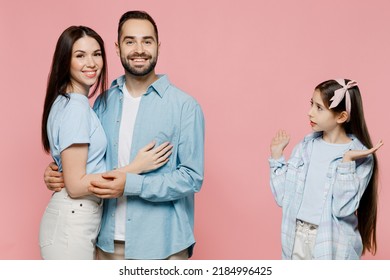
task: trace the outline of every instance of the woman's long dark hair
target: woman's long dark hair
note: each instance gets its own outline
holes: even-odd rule
[[[363,243],[363,255],[366,250],[369,250],[374,256],[377,250],[376,233],[377,209],[378,171],[377,159],[375,152],[373,155],[374,163],[372,176],[364,193],[360,201],[357,211],[358,223],[358,227]],[[359,88],[356,86],[349,89],[351,100],[351,105],[350,120],[344,123],[344,126],[346,133],[355,135],[362,143],[366,148],[372,148],[373,146],[365,120],[364,116],[362,100]],[[328,80],[318,85],[315,89],[319,91],[325,106],[329,107],[330,101],[334,94],[334,91],[342,87],[336,80]],[[346,110],[345,101],[344,98],[337,107],[330,109],[336,112],[341,112]],[[345,79],[346,85],[350,80]]]
[[[42,117],[41,132],[41,137],[44,150],[48,153],[50,152],[49,140],[47,134],[47,122],[51,107],[54,102],[59,95],[62,95],[69,98],[66,92],[67,87],[70,82],[70,69],[72,54],[72,49],[75,42],[81,38],[87,36],[95,39],[99,43],[103,61],[103,66],[99,77],[89,95],[89,98],[95,95],[100,88],[100,93],[103,93],[107,88],[107,70],[106,55],[103,40],[95,31],[88,27],[84,26],[71,26],[62,32],[57,42],[48,79],[45,99]]]

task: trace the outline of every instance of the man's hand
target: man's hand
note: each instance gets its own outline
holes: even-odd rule
[[[105,181],[92,181],[89,190],[94,195],[101,198],[117,198],[123,195],[126,179],[126,173],[119,171],[111,171],[103,174],[102,175],[103,178],[110,181],[103,182]]]
[[[65,186],[63,176],[61,172],[58,172],[58,166],[53,162],[49,164],[44,173],[44,181],[48,189],[56,192],[61,191],[61,189]]]
[[[358,159],[366,157],[369,155],[374,153],[384,144],[382,140],[380,140],[373,148],[365,150],[352,150],[348,151],[344,154],[343,161],[344,162],[354,161]]]

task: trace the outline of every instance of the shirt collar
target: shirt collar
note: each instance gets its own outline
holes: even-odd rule
[[[157,80],[149,86],[145,94],[151,94],[149,93],[154,92],[156,93],[162,98],[170,84],[169,80],[167,76],[168,75],[158,75],[158,80]],[[117,87],[122,90],[123,87],[125,83],[125,76],[123,75],[118,78],[112,82],[111,87]]]
[[[122,89],[125,82],[125,76],[123,75],[114,80],[111,84],[111,88],[116,87],[120,88],[121,89]]]
[[[351,149],[362,149],[365,147],[361,142],[356,136],[352,134],[348,134],[348,137],[351,138],[352,142],[351,145]],[[310,134],[306,136],[305,135],[304,141],[310,141],[322,136],[322,132],[315,132]]]

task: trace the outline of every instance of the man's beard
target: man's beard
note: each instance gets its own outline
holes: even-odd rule
[[[157,63],[157,56],[152,60],[150,60],[150,65],[146,68],[139,68],[130,66],[129,60],[131,59],[129,58],[142,58],[151,59],[151,56],[141,55],[137,55],[139,56],[132,55],[134,56],[123,58],[121,56],[121,62],[126,72],[132,75],[140,77],[145,76],[154,70],[155,67]]]

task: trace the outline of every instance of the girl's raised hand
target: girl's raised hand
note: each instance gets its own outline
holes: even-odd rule
[[[290,137],[287,133],[287,132],[283,130],[279,130],[273,139],[272,139],[270,147],[271,151],[271,157],[274,159],[278,159],[283,156],[283,151],[289,143]]]
[[[380,140],[373,148],[365,150],[350,150],[345,153],[343,158],[343,162],[354,161],[358,159],[366,157],[369,155],[374,153],[384,144],[382,140]]]

